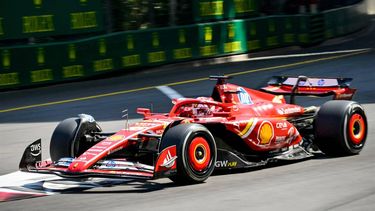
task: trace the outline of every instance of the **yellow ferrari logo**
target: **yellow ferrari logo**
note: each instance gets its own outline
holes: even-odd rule
[[[124,139],[125,137],[122,135],[114,135],[108,138],[110,139],[108,140],[113,141],[119,141]]]

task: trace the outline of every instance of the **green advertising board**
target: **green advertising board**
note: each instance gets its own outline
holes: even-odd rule
[[[293,45],[298,43],[298,31],[297,33],[298,23],[299,18],[296,14],[296,16],[280,16],[278,19],[280,26],[281,29],[280,30],[282,38],[282,41],[283,45],[288,46]]]
[[[316,35],[320,35],[322,28],[325,35],[322,39],[339,36],[359,30],[368,24],[369,18],[365,13],[365,9],[356,4],[355,6],[329,11],[321,14],[309,15],[271,16],[241,20],[223,21],[211,23],[205,23],[183,26],[154,29],[120,32],[67,42],[58,42],[7,47],[0,47],[0,90],[6,89],[45,84],[91,77],[102,74],[133,69],[196,59],[223,56],[233,54],[258,51],[286,46],[297,45],[305,46],[316,42]]]
[[[92,68],[88,66],[87,56],[85,52],[86,52],[87,48],[82,42],[71,42],[73,43],[69,43],[61,45],[61,54],[59,58],[60,63],[60,67],[58,69],[57,67],[57,72],[60,72],[61,79],[64,80],[69,80],[82,77],[88,75],[89,75],[89,71]]]
[[[143,51],[142,50],[142,40],[140,36],[139,37],[140,32],[129,32],[127,33],[122,33],[112,38],[112,40],[118,40],[119,43],[111,42],[111,47],[116,50],[117,50],[116,55],[118,55],[121,59],[121,64],[120,66],[125,69],[128,69],[140,66],[145,63],[144,59],[142,56]],[[121,46],[116,48],[115,46]]]
[[[145,64],[146,66],[150,66],[164,64],[171,61],[172,60],[172,56],[171,49],[167,46],[169,45],[169,41],[171,38],[170,33],[169,35],[169,30],[163,29],[162,30],[158,29],[146,30],[142,31],[139,35],[144,42],[142,44],[141,48],[142,48],[145,60]]]
[[[259,15],[260,0],[193,0],[193,10],[194,14],[193,14],[195,22],[206,22],[210,21],[230,19],[241,18],[247,18],[257,16]]]
[[[205,24],[199,24],[198,27],[199,31],[198,32],[198,39],[199,53],[200,57],[210,57],[220,55],[220,52],[222,52],[222,47],[221,42],[222,44],[221,29],[221,23],[207,23]]]
[[[197,22],[201,22],[215,20],[220,20],[224,19],[224,6],[226,1],[222,0],[193,0],[193,11],[194,21]]]
[[[247,44],[247,48],[249,52],[257,51],[265,48],[265,35],[263,21],[264,18],[253,18],[255,19],[250,19],[245,21],[246,30]]]
[[[249,19],[246,23],[247,33],[247,47],[249,51],[255,51],[268,49],[280,47],[283,42],[283,19],[281,19],[277,16],[269,16],[269,17]]]
[[[190,60],[195,58],[199,58],[199,49],[196,43],[198,43],[198,36],[197,38],[198,30],[198,26],[194,25],[190,26],[187,26],[171,28],[168,33],[170,38],[168,44],[167,48],[170,48],[172,52],[172,60],[175,61],[179,61]]]
[[[225,4],[225,17],[230,19],[239,18],[247,18],[257,16],[259,15],[260,0],[227,0]]]
[[[273,16],[270,17],[262,20],[265,22],[261,25],[266,26],[265,34],[266,38],[266,48],[275,48],[281,46],[282,39],[281,38],[281,27],[282,27],[280,19],[277,17],[271,17]]]
[[[20,39],[34,37],[69,35],[81,33],[97,32],[101,32],[105,31],[104,24],[103,5],[101,0],[73,0],[57,1],[35,0],[2,0],[0,3],[0,40],[11,39]]]
[[[300,45],[304,45],[309,44],[310,40],[309,33],[310,28],[309,20],[310,20],[308,15],[300,15],[302,16],[298,16],[297,20],[298,24],[296,29],[298,34],[298,42]]]
[[[247,51],[246,41],[246,31],[245,22],[242,20],[238,20],[234,21],[227,21],[222,23],[221,26],[222,40],[221,44],[223,45],[221,49],[223,49],[221,53],[227,55],[227,54],[242,53]]]

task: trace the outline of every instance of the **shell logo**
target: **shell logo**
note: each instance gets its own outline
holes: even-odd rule
[[[259,144],[263,145],[268,144],[270,143],[274,136],[274,129],[272,124],[268,121],[264,121],[260,126],[258,132],[258,137]]]
[[[112,135],[114,136],[110,136],[108,139],[108,140],[113,141],[119,141],[124,139],[126,137],[122,135]]]

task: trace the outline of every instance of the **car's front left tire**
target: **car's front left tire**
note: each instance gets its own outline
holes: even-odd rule
[[[181,124],[169,129],[164,136],[161,143],[161,150],[169,146],[176,145],[177,153],[177,174],[169,177],[169,178],[176,183],[181,184],[190,184],[203,182],[211,175],[214,169],[217,156],[216,144],[214,138],[208,129],[202,125],[198,124]]]

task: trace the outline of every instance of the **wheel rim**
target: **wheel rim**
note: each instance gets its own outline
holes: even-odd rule
[[[361,143],[363,141],[365,134],[365,129],[366,131],[365,125],[365,121],[361,115],[356,113],[357,114],[352,115],[349,122],[348,132],[349,132],[350,139],[353,143],[357,145]]]
[[[204,171],[209,165],[210,161],[211,154],[209,144],[208,144],[207,140],[202,137],[195,137],[191,142],[189,146],[189,151],[188,155],[189,161],[193,170],[200,172]]]

